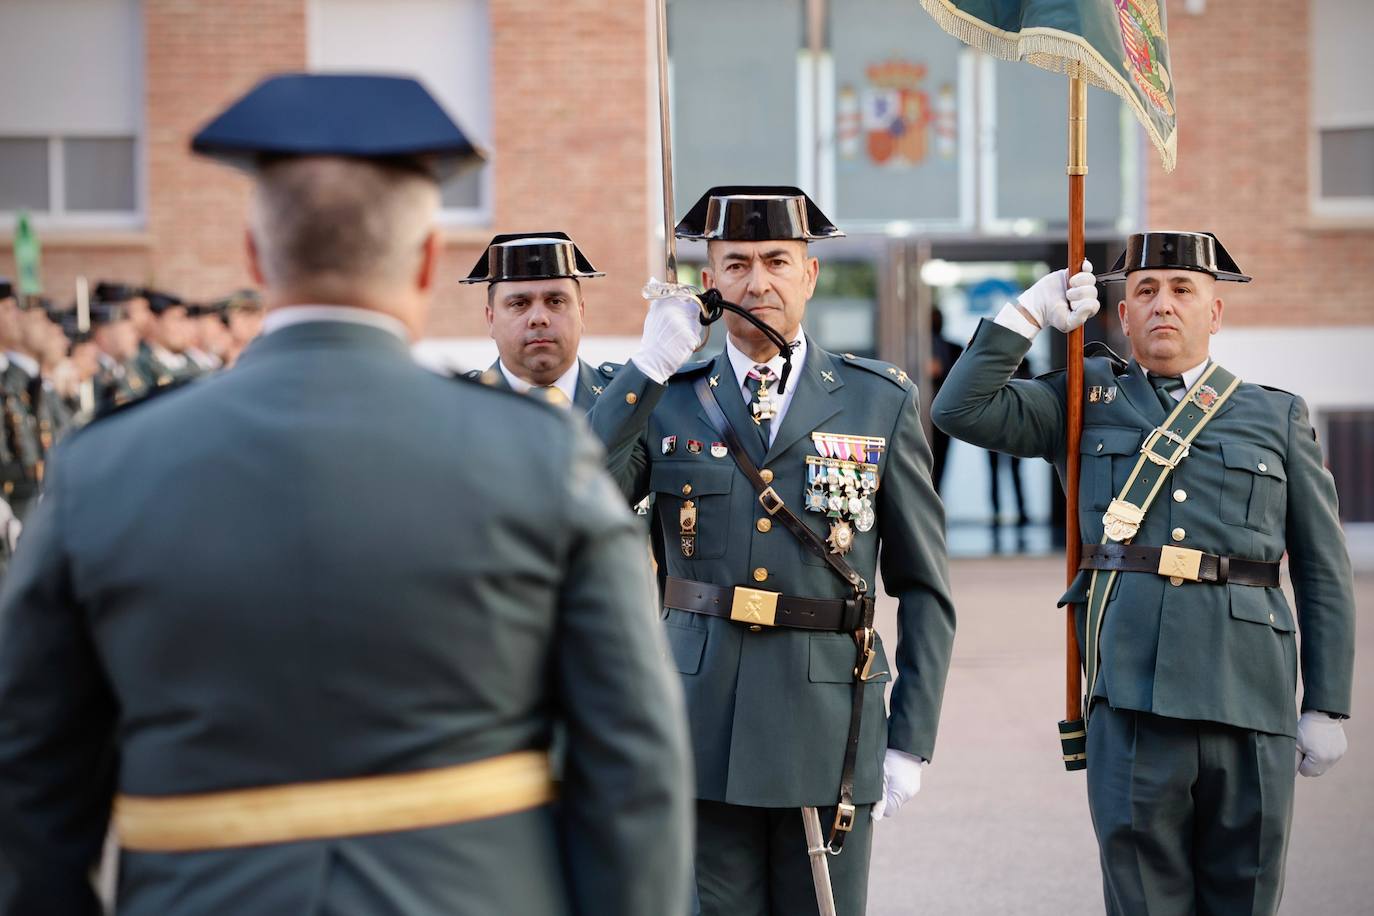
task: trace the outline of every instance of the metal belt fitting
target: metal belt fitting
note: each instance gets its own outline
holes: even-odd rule
[[[832,831],[847,833],[852,830],[855,818],[856,806],[850,803],[840,802],[836,808],[836,815],[832,827]],[[831,854],[838,854],[831,843],[830,848]]]
[[[1157,573],[1162,576],[1197,582],[1201,582],[1200,569],[1204,554],[1201,550],[1165,545],[1160,548],[1160,556]]]
[[[860,681],[867,682],[871,677],[871,667],[876,656],[875,641],[875,629],[868,627],[855,632],[855,638],[860,648],[860,663],[854,668],[854,677]]]
[[[776,611],[780,593],[771,591],[737,586],[734,589],[730,614],[730,620],[751,625],[771,627],[775,626]]]
[[[1141,453],[1154,463],[1172,470],[1190,453],[1190,448],[1187,442],[1180,436],[1162,427],[1156,427],[1146,438],[1140,449]],[[1175,444],[1176,448],[1172,456],[1166,457],[1153,451],[1153,446],[1157,444],[1160,438],[1166,438]]]
[[[784,508],[784,502],[780,496],[776,493],[773,487],[769,486],[759,494],[758,501],[767,513],[771,516],[775,515]]]

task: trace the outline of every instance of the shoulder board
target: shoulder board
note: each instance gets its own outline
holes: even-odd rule
[[[141,405],[152,401],[169,392],[180,389],[202,378],[201,376],[191,376],[161,385],[145,387],[142,392],[129,397],[121,398],[117,397],[110,403],[94,412],[85,427],[100,422],[108,417],[123,413]]]
[[[1108,359],[1112,366],[1113,373],[1118,375],[1124,373],[1129,367],[1129,361],[1118,354],[1102,341],[1091,341],[1084,345],[1084,358],[1099,357]]]
[[[905,371],[892,364],[873,359],[859,357],[851,353],[845,353],[841,355],[845,362],[880,376],[886,379],[904,390],[909,390],[912,386],[912,381]]]
[[[1300,397],[1296,393],[1283,389],[1260,383],[1251,383],[1258,387],[1273,392],[1293,397]],[[1242,382],[1242,386],[1246,383]]]
[[[446,376],[449,380],[466,384],[473,384],[493,392],[510,396],[523,402],[537,404],[555,410],[562,410],[537,393],[518,392],[505,385],[497,384],[496,380],[497,374],[495,370],[489,369],[450,373]]]
[[[678,369],[674,376],[683,376],[695,374],[711,366],[714,362],[714,357],[711,357],[688,362]]]

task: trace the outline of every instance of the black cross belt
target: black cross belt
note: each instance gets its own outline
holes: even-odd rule
[[[872,604],[873,598],[868,596],[852,599],[820,599],[789,596],[775,592],[739,586],[723,586],[671,577],[666,578],[663,603],[667,607],[688,612],[723,618],[751,626],[850,633],[863,626],[868,605]]]
[[[1280,579],[1279,563],[1250,560],[1210,554],[1197,550],[1172,546],[1163,547],[1129,544],[1083,544],[1080,569],[1122,572],[1142,572],[1191,581],[1264,587],[1278,587]]]

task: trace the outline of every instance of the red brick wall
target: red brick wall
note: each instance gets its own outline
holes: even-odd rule
[[[1312,216],[1309,202],[1310,96],[1311,89],[1309,0],[1208,0],[1202,16],[1188,15],[1181,4],[1170,4],[1170,43],[1179,114],[1178,168],[1167,176],[1154,160],[1148,176],[1146,223],[1157,228],[1191,228],[1215,231],[1244,270],[1256,278],[1250,285],[1223,285],[1227,324],[1345,325],[1374,323],[1374,221],[1358,228],[1335,229]]]
[[[582,282],[587,304],[588,334],[638,334],[644,312],[639,292],[648,274],[649,194],[647,128],[656,113],[647,107],[648,39],[646,4],[638,0],[561,0],[491,0],[491,71],[495,189],[494,230],[499,231],[565,230],[606,277]],[[476,261],[489,234],[483,233],[481,243],[451,247],[456,259],[441,273],[445,294],[437,299],[432,329],[438,335],[484,335],[485,286],[477,285],[450,292]]]
[[[638,0],[604,3],[599,0],[490,0],[495,219],[490,227],[449,232],[430,329],[433,336],[484,335],[485,288],[458,285],[496,231],[567,230],[607,278],[585,282],[590,334],[637,334],[642,310],[637,292],[648,272],[649,203],[646,92],[646,5]],[[244,176],[188,153],[189,138],[204,122],[267,74],[306,67],[306,0],[236,0],[232,3],[144,0],[147,230],[73,242],[69,233],[44,235],[44,285],[54,297],[70,300],[74,276],[147,282],[192,298],[219,296],[248,283],[242,238],[249,183]],[[13,274],[9,245],[0,246],[0,273]]]

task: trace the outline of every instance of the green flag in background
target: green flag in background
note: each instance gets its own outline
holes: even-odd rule
[[[1048,70],[1076,75],[1087,82],[1121,96],[1131,107],[1159,151],[1166,171],[1173,171],[1176,159],[1176,116],[1167,39],[1166,14],[1162,0],[920,0],[923,6],[944,30],[964,42],[998,58],[1025,61]]]
[[[18,292],[24,295],[39,295],[42,291],[40,264],[41,248],[39,241],[30,224],[28,214],[21,211],[19,215],[13,243],[14,255],[18,277]]]

